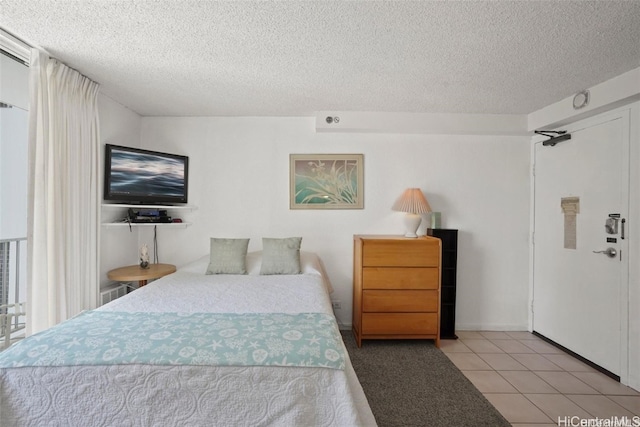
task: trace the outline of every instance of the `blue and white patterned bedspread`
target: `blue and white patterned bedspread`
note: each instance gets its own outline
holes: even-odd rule
[[[161,365],[280,366],[321,367],[343,370],[345,366],[345,355],[335,317],[321,313],[282,314],[276,313],[241,314],[227,313],[140,313],[89,311],[24,340],[0,353],[0,367],[144,364]]]

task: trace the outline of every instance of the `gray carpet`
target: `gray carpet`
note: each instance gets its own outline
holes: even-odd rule
[[[445,355],[437,348],[432,340],[364,340],[361,348],[357,348],[352,331],[341,331],[351,360],[377,422],[380,427],[395,426],[472,426],[510,427],[510,423],[497,411]]]

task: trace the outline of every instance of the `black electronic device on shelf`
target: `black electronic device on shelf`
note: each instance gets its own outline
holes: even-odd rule
[[[172,218],[168,214],[167,210],[151,208],[152,209],[140,209],[128,208],[128,221],[132,223],[172,223]]]

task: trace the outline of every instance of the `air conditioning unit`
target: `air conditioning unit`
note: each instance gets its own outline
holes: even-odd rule
[[[126,295],[128,288],[131,285],[128,283],[119,282],[113,284],[110,286],[101,290],[100,295],[101,306],[102,305],[106,304],[122,296]]]

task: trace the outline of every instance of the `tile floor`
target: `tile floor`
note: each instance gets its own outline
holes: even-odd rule
[[[640,393],[617,382],[528,332],[481,332],[459,331],[457,340],[441,340],[441,349],[449,358],[502,414],[514,426],[522,427],[529,426],[588,425],[579,424],[580,420],[588,420],[627,416],[632,426],[640,425]]]

